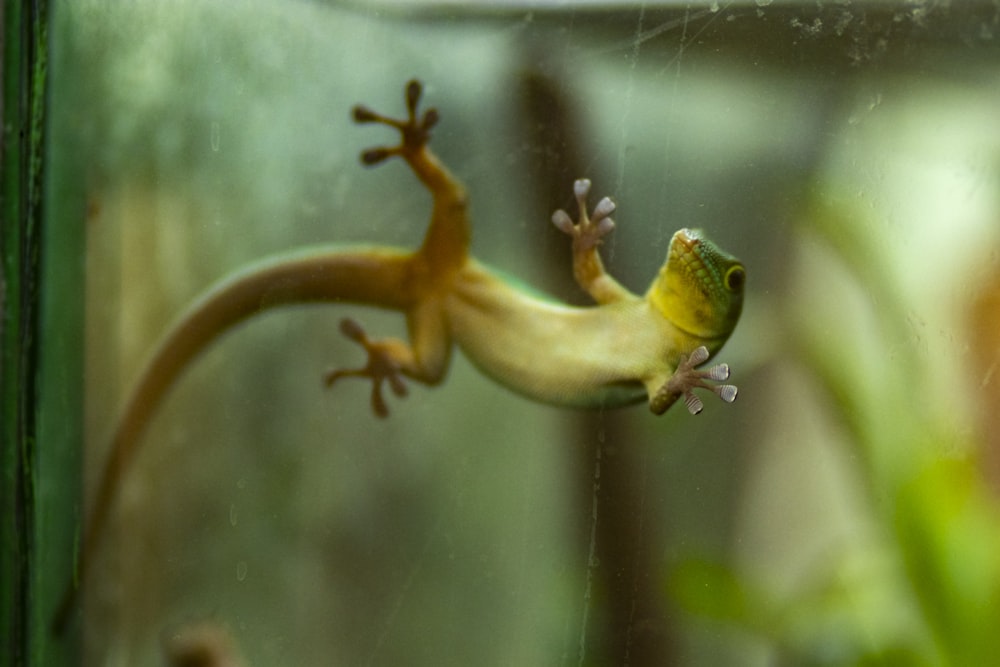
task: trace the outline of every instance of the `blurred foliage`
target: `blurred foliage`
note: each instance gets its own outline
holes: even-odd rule
[[[866,510],[875,526],[875,537],[833,552],[784,598],[730,566],[692,558],[672,572],[669,591],[685,609],[763,639],[774,651],[779,665],[989,665],[1000,651],[1000,507],[980,468],[981,443],[958,413],[927,408],[941,401],[947,385],[938,378],[918,346],[894,344],[906,337],[907,305],[877,245],[865,236],[873,220],[839,200],[814,201],[799,236],[817,236],[868,294],[869,314],[875,325],[874,341],[850,333],[852,322],[840,323],[841,336],[830,335],[829,323],[804,320],[792,334],[795,364],[818,383],[835,420],[846,432],[852,451],[847,452],[867,489]]]

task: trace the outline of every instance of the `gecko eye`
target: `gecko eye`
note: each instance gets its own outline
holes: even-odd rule
[[[738,291],[742,289],[745,283],[745,269],[741,266],[737,265],[730,268],[726,273],[724,277],[726,288],[732,291]]]

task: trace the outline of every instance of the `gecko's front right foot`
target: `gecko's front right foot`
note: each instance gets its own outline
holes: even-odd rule
[[[368,149],[362,152],[360,158],[363,164],[373,166],[393,156],[415,153],[425,146],[430,138],[430,131],[439,120],[439,114],[435,108],[427,109],[419,119],[417,115],[417,110],[422,92],[422,84],[416,79],[407,82],[406,92],[407,120],[399,120],[382,115],[363,105],[356,105],[352,111],[353,120],[358,123],[379,123],[398,129],[401,135],[401,143],[394,147],[379,147]]]
[[[361,377],[371,379],[373,384],[371,398],[373,410],[378,417],[387,417],[389,413],[382,391],[382,382],[387,382],[395,395],[399,397],[407,396],[408,391],[403,379],[402,369],[398,359],[405,354],[405,344],[401,341],[392,339],[376,340],[370,339],[359,324],[354,319],[344,318],[340,325],[341,332],[348,338],[362,346],[368,354],[368,362],[364,367],[353,369],[335,369],[325,373],[324,382],[328,388],[338,380],[345,377]]]
[[[601,238],[611,232],[615,225],[610,216],[615,210],[615,205],[609,197],[602,198],[595,207],[590,217],[587,211],[587,200],[591,187],[591,182],[587,179],[579,179],[574,182],[574,195],[577,202],[579,214],[579,220],[575,223],[566,211],[560,209],[554,212],[552,219],[553,224],[561,231],[570,236],[573,240],[574,249],[580,251],[592,249],[599,244]]]
[[[703,410],[703,402],[693,392],[694,388],[706,389],[712,392],[728,404],[734,402],[739,391],[736,386],[729,384],[708,384],[724,382],[730,378],[730,370],[728,364],[722,363],[703,370],[698,370],[698,366],[707,361],[710,355],[706,346],[699,346],[689,355],[682,355],[677,368],[672,376],[660,389],[651,401],[651,410],[656,414],[661,414],[683,395],[685,405],[691,414],[696,415]]]

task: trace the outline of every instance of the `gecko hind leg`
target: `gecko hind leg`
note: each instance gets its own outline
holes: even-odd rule
[[[344,318],[340,325],[341,332],[348,338],[362,346],[368,354],[368,360],[365,366],[357,369],[334,369],[327,372],[324,377],[324,383],[328,388],[343,377],[359,377],[371,379],[373,384],[371,398],[373,410],[378,417],[387,417],[389,413],[382,391],[383,382],[387,382],[395,395],[404,398],[408,392],[404,379],[404,369],[406,362],[412,355],[408,347],[403,341],[395,339],[372,340],[367,335],[359,323],[349,318]]]
[[[405,96],[407,109],[407,118],[403,120],[395,119],[378,113],[363,105],[357,105],[351,110],[354,121],[360,124],[371,123],[383,124],[398,129],[401,134],[401,143],[394,147],[377,147],[364,150],[360,157],[362,163],[369,166],[374,166],[393,156],[418,153],[430,140],[430,130],[438,123],[439,115],[436,109],[430,107],[418,118],[417,110],[423,90],[422,84],[414,79],[407,83]]]

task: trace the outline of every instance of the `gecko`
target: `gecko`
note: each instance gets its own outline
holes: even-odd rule
[[[704,405],[693,389],[708,389],[728,403],[736,399],[737,387],[725,383],[731,373],[727,364],[697,369],[721,348],[735,328],[742,309],[746,275],[744,265],[697,230],[681,229],[671,237],[666,261],[643,296],[634,294],[606,272],[598,250],[604,237],[614,229],[615,204],[606,196],[588,213],[589,179],[578,179],[572,186],[578,210],[576,221],[561,208],[552,215],[552,223],[571,238],[574,278],[597,304],[589,307],[569,306],[518,287],[470,255],[471,225],[465,188],[428,146],[431,132],[440,118],[436,109],[418,110],[423,85],[414,79],[405,86],[406,119],[394,119],[358,104],[351,112],[356,123],[385,125],[399,132],[398,145],[364,150],[359,159],[366,166],[376,166],[392,158],[401,158],[432,196],[432,214],[422,243],[416,250],[379,246],[314,249],[263,261],[224,280],[195,302],[167,332],[142,371],[121,413],[83,535],[74,578],[57,612],[55,627],[65,626],[92,555],[105,530],[121,479],[140,444],[143,430],[172,385],[197,356],[224,333],[264,311],[281,306],[311,303],[353,303],[403,312],[409,338],[372,338],[358,322],[347,317],[340,322],[341,333],[364,349],[368,362],[359,368],[329,370],[322,379],[328,387],[350,376],[371,381],[371,407],[379,418],[390,414],[382,386],[400,398],[408,394],[407,379],[434,387],[443,381],[456,345],[482,373],[530,399],[557,406],[612,407],[647,401],[651,411],[659,416],[682,397],[690,413],[698,414]]]

